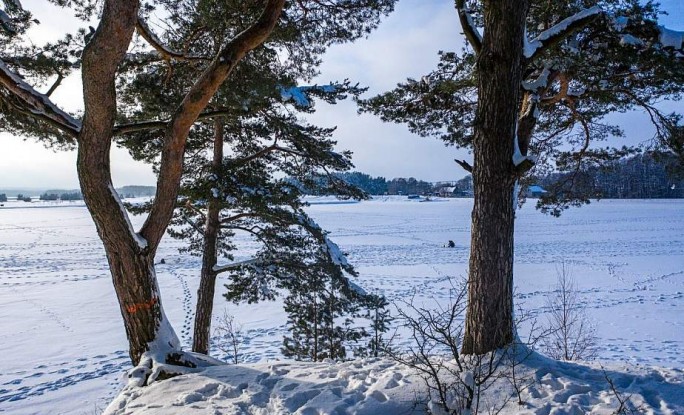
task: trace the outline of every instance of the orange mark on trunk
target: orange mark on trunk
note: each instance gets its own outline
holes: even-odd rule
[[[126,306],[126,311],[131,314],[135,313],[141,310],[148,310],[152,308],[157,302],[157,298],[152,298],[152,299],[146,302],[132,304]]]

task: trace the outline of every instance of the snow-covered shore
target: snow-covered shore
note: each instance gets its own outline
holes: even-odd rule
[[[108,415],[141,414],[175,415],[208,414],[235,415],[243,414],[266,415],[332,415],[353,414],[364,415],[425,414],[426,389],[423,380],[407,367],[383,359],[366,359],[339,363],[332,362],[314,363],[288,362],[214,367],[197,374],[180,376],[145,387],[127,387],[111,404],[104,413]],[[520,414],[614,414],[625,401],[625,410],[636,410],[641,414],[675,415],[684,413],[684,374],[681,370],[639,366],[562,363],[534,354],[518,368],[518,381],[526,386],[521,394],[523,405],[518,405],[518,398],[508,378],[500,378],[480,394],[479,413]]]
[[[126,340],[101,243],[84,206],[37,209],[38,202],[24,208],[0,209],[0,401],[0,414],[91,414],[100,413],[122,389],[122,376],[129,367]],[[562,261],[570,265],[582,300],[599,333],[599,361],[608,365],[660,373],[665,380],[679,377],[678,370],[644,369],[651,365],[684,368],[684,221],[684,200],[607,200],[579,209],[569,210],[559,220],[541,215],[529,203],[518,214],[516,226],[516,301],[544,322],[546,301],[556,280],[556,265]],[[422,203],[391,197],[350,204],[332,204],[321,201],[309,208],[309,212],[349,256],[361,275],[356,282],[369,291],[380,291],[394,301],[417,293],[416,298],[429,304],[446,300],[447,277],[463,277],[467,266],[471,199],[452,199],[437,203]],[[189,344],[199,265],[197,259],[177,253],[178,242],[165,239],[157,257],[166,261],[156,266],[165,309],[184,346]],[[264,368],[279,363],[285,319],[280,302],[235,306],[216,296],[215,309],[219,313],[226,307],[242,325],[246,338],[243,348],[243,361]],[[456,248],[443,248],[448,240],[454,240]]]

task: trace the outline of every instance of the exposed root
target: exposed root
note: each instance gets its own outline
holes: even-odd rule
[[[140,387],[148,385],[156,381],[160,381],[181,375],[200,372],[207,367],[221,365],[225,365],[226,363],[208,356],[190,352],[178,351],[172,351],[161,355],[147,351],[141,358],[139,364],[128,372],[128,386]]]

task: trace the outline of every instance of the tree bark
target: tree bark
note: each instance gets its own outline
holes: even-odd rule
[[[170,121],[165,133],[155,199],[151,211],[139,233],[135,232],[112,184],[109,155],[117,110],[115,83],[117,69],[125,55],[137,23],[139,5],[137,0],[106,0],[99,25],[83,52],[82,74],[84,97],[84,117],[78,139],[78,174],[84,199],[104,245],[129,342],[129,353],[134,366],[139,363],[144,352],[152,352],[154,359],[163,362],[180,348],[177,337],[163,312],[153,264],[154,255],[175,210],[182,170],[186,139],[190,129],[217,90],[237,64],[249,51],[264,42],[277,23],[285,0],[267,0],[261,15],[254,24],[228,42],[191,88]]]
[[[193,342],[192,351],[208,355],[215,288],[217,274],[214,270],[217,260],[217,244],[220,227],[219,214],[221,207],[221,202],[214,195],[210,195],[207,210],[207,216],[203,240],[204,244],[203,248],[202,263],[195,316]],[[217,119],[214,123],[215,135],[213,147],[212,173],[217,177],[221,177],[222,173],[223,151],[223,120]]]
[[[478,104],[473,138],[474,156],[473,176],[474,188],[474,206],[472,214],[471,247],[469,263],[468,305],[462,353],[467,354],[482,354],[507,345],[513,340],[513,304],[512,297],[513,275],[513,250],[514,216],[513,195],[516,179],[512,160],[522,79],[523,41],[528,0],[517,0],[497,1],[485,1],[483,45],[477,61],[478,79]]]
[[[109,155],[116,112],[115,78],[118,65],[123,58],[132,37],[138,10],[138,0],[107,0],[104,5],[102,19],[95,33],[83,52],[83,68],[82,73],[85,109],[82,128],[78,138],[77,169],[83,196],[104,245],[129,342],[129,354],[133,363],[137,365],[142,354],[154,345],[161,347],[177,347],[177,339],[164,317],[153,267],[155,249],[133,231],[126,213],[112,184]],[[156,336],[163,326],[164,337]]]

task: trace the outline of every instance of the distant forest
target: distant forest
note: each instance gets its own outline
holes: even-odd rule
[[[684,167],[678,159],[670,155],[659,153],[646,153],[613,162],[601,167],[591,166],[576,173],[555,173],[542,177],[532,178],[530,185],[538,185],[545,189],[552,189],[560,183],[569,180],[574,175],[575,191],[599,198],[627,199],[632,198],[684,198]],[[359,172],[336,173],[335,177],[360,188],[370,195],[408,195],[412,194],[468,197],[472,195],[472,179],[469,175],[458,181],[433,183],[413,178],[396,178],[388,180],[383,177],[375,177]]]
[[[20,201],[29,202],[36,199],[33,195],[38,195],[38,200],[47,201],[68,201],[83,200],[80,190],[73,190],[53,189],[42,192],[35,190],[25,190],[11,191],[3,190],[0,194],[0,202],[7,202],[9,198],[13,197]],[[130,185],[115,189],[121,198],[128,198],[150,196],[154,196],[156,188],[153,186],[147,186]]]

